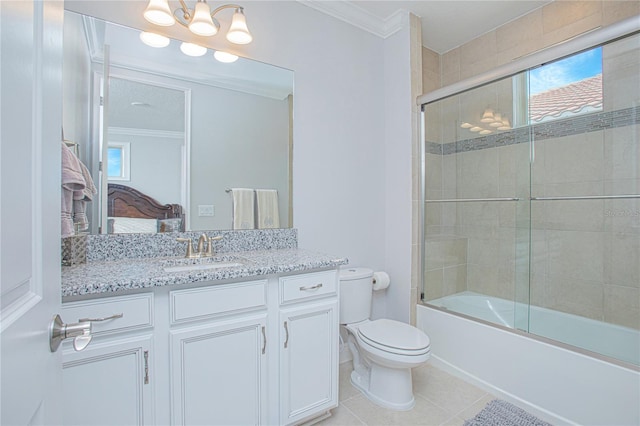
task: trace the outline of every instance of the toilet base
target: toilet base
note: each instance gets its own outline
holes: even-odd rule
[[[351,377],[351,384],[364,394],[369,400],[382,407],[398,411],[407,411],[412,409],[415,405],[415,401],[412,390],[411,368],[404,369],[388,368],[377,365],[372,365],[364,371],[360,372],[356,369],[352,370]]]

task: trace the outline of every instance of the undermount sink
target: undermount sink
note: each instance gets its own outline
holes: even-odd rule
[[[163,270],[166,272],[178,272],[199,271],[224,268],[240,267],[245,265],[245,264],[234,259],[206,258],[199,259],[184,259],[168,261],[163,265]]]

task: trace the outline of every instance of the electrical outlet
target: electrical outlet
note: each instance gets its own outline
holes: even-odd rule
[[[214,206],[212,205],[198,205],[198,214],[200,217],[207,216],[214,216]]]

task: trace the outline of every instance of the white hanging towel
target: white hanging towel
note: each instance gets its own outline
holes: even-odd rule
[[[233,200],[233,229],[255,229],[254,203],[254,190],[245,188],[233,188],[231,189]]]
[[[278,197],[277,190],[271,189],[257,189],[256,192],[258,219],[258,229],[275,228],[280,228],[279,220]]]

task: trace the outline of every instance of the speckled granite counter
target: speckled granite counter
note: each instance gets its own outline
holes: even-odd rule
[[[192,263],[188,260],[172,257],[142,258],[92,262],[78,266],[62,267],[62,298],[85,295],[112,295],[116,292],[170,285],[179,285],[205,281],[250,278],[280,273],[297,272],[315,269],[337,267],[348,263],[347,259],[295,248],[273,250],[260,250],[223,253],[212,259],[222,261],[242,262],[242,266],[234,267],[176,272],[165,272],[164,268],[179,263]]]

